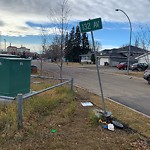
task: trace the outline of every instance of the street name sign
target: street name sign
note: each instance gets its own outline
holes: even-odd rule
[[[102,23],[101,18],[98,18],[94,19],[90,20],[90,19],[79,23],[81,32],[84,33],[85,32],[89,32],[95,30],[102,29]]]

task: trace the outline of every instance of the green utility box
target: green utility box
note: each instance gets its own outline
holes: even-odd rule
[[[31,65],[31,61],[30,59],[14,58],[2,58],[1,56],[0,61],[0,95],[3,96],[15,97],[19,93],[25,94],[30,92],[30,83]]]

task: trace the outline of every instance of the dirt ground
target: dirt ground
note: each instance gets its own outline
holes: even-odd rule
[[[80,102],[90,101],[89,96],[90,93],[86,93],[88,92],[83,90],[81,96],[79,90],[76,89],[76,94],[73,100],[75,107],[74,112],[67,117],[64,114],[69,104],[65,101],[61,102],[58,107],[53,110],[50,115],[42,117],[37,118],[33,114],[33,117],[28,120],[28,122],[23,122],[24,128],[19,131],[15,131],[15,133],[10,137],[5,136],[5,140],[1,144],[0,149],[3,150],[72,150],[105,150],[149,150],[150,146],[149,139],[143,136],[138,132],[127,127],[123,129],[119,129],[115,128],[115,131],[111,131],[104,129],[102,124],[98,123],[93,123],[90,119],[89,115],[93,108],[98,108],[97,106],[87,107],[83,107]]]

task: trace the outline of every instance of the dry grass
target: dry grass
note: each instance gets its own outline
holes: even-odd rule
[[[117,130],[117,129],[113,132],[103,129],[102,125],[97,122],[97,118],[91,113],[94,108],[102,108],[100,97],[94,94],[90,93],[85,90],[75,88],[75,92],[74,97],[71,97],[70,90],[68,87],[62,87],[49,91],[34,97],[29,100],[25,101],[23,105],[23,129],[17,131],[17,104],[16,102],[6,105],[0,105],[0,123],[2,123],[0,130],[0,139],[1,149],[26,149],[24,150],[33,149],[39,150],[56,149],[62,149],[66,150],[75,149],[102,149],[106,150],[131,149],[148,150],[150,147],[148,144],[150,136],[150,131],[148,130],[150,125],[150,120],[141,115],[131,111],[125,107],[119,105],[108,100],[106,100],[106,105],[108,110],[113,112],[113,117],[122,122],[125,126],[125,130]],[[47,87],[47,81],[41,80],[37,80],[42,83],[38,85],[32,85],[35,90],[39,90],[42,87]],[[84,101],[90,101],[94,103],[94,107],[82,107],[80,103]],[[51,133],[51,129],[56,129],[57,133]],[[91,123],[91,121],[96,123]]]
[[[129,75],[134,77],[143,78],[144,72],[137,72],[139,71],[135,72],[131,71],[130,70]],[[128,75],[126,72],[114,72],[117,74]]]
[[[107,99],[105,99],[105,102],[107,111],[111,111],[112,113],[112,117],[117,118],[117,120],[118,120],[130,128],[134,129],[135,130],[145,136],[149,138],[150,138],[150,119],[148,117],[144,116],[143,115],[133,111],[129,109],[128,108],[116,103],[111,101]],[[78,92],[80,95],[80,92],[85,95],[85,99],[89,99],[92,102],[97,106],[103,110],[101,97],[97,95],[88,93],[90,94],[87,95],[86,93],[88,92],[85,90],[79,90]]]

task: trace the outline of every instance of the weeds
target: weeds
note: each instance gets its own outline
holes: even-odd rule
[[[99,119],[92,110],[90,111],[89,112],[89,118],[91,122],[92,125],[98,126],[99,124],[98,119],[99,121]]]
[[[5,130],[3,129],[13,128],[15,127],[17,123],[16,124],[17,120],[16,111],[17,111],[17,107],[16,103],[12,103],[10,104],[1,104],[0,111],[0,131]]]
[[[75,102],[73,101],[72,101],[66,106],[68,107],[64,110],[63,115],[63,117],[70,117],[74,114],[76,106]]]
[[[69,101],[71,100],[71,96],[70,91],[67,87],[62,86],[62,87],[54,89],[56,90],[51,90],[38,95],[39,96],[35,96],[27,100],[24,100],[23,105],[23,117],[24,117],[29,121],[30,118],[34,118],[34,116],[46,116],[50,114],[52,110],[58,106],[61,101]],[[7,104],[0,104],[0,132],[1,132],[6,129],[6,130],[11,127],[12,128],[14,129],[17,128],[17,103],[15,100],[15,102]],[[42,80],[38,80],[40,81],[38,82],[43,81],[39,84],[31,84],[32,90],[40,90],[51,86],[51,84]],[[73,112],[74,107],[72,102],[71,104],[70,102],[68,110],[66,110],[66,114],[71,114],[71,112]]]

